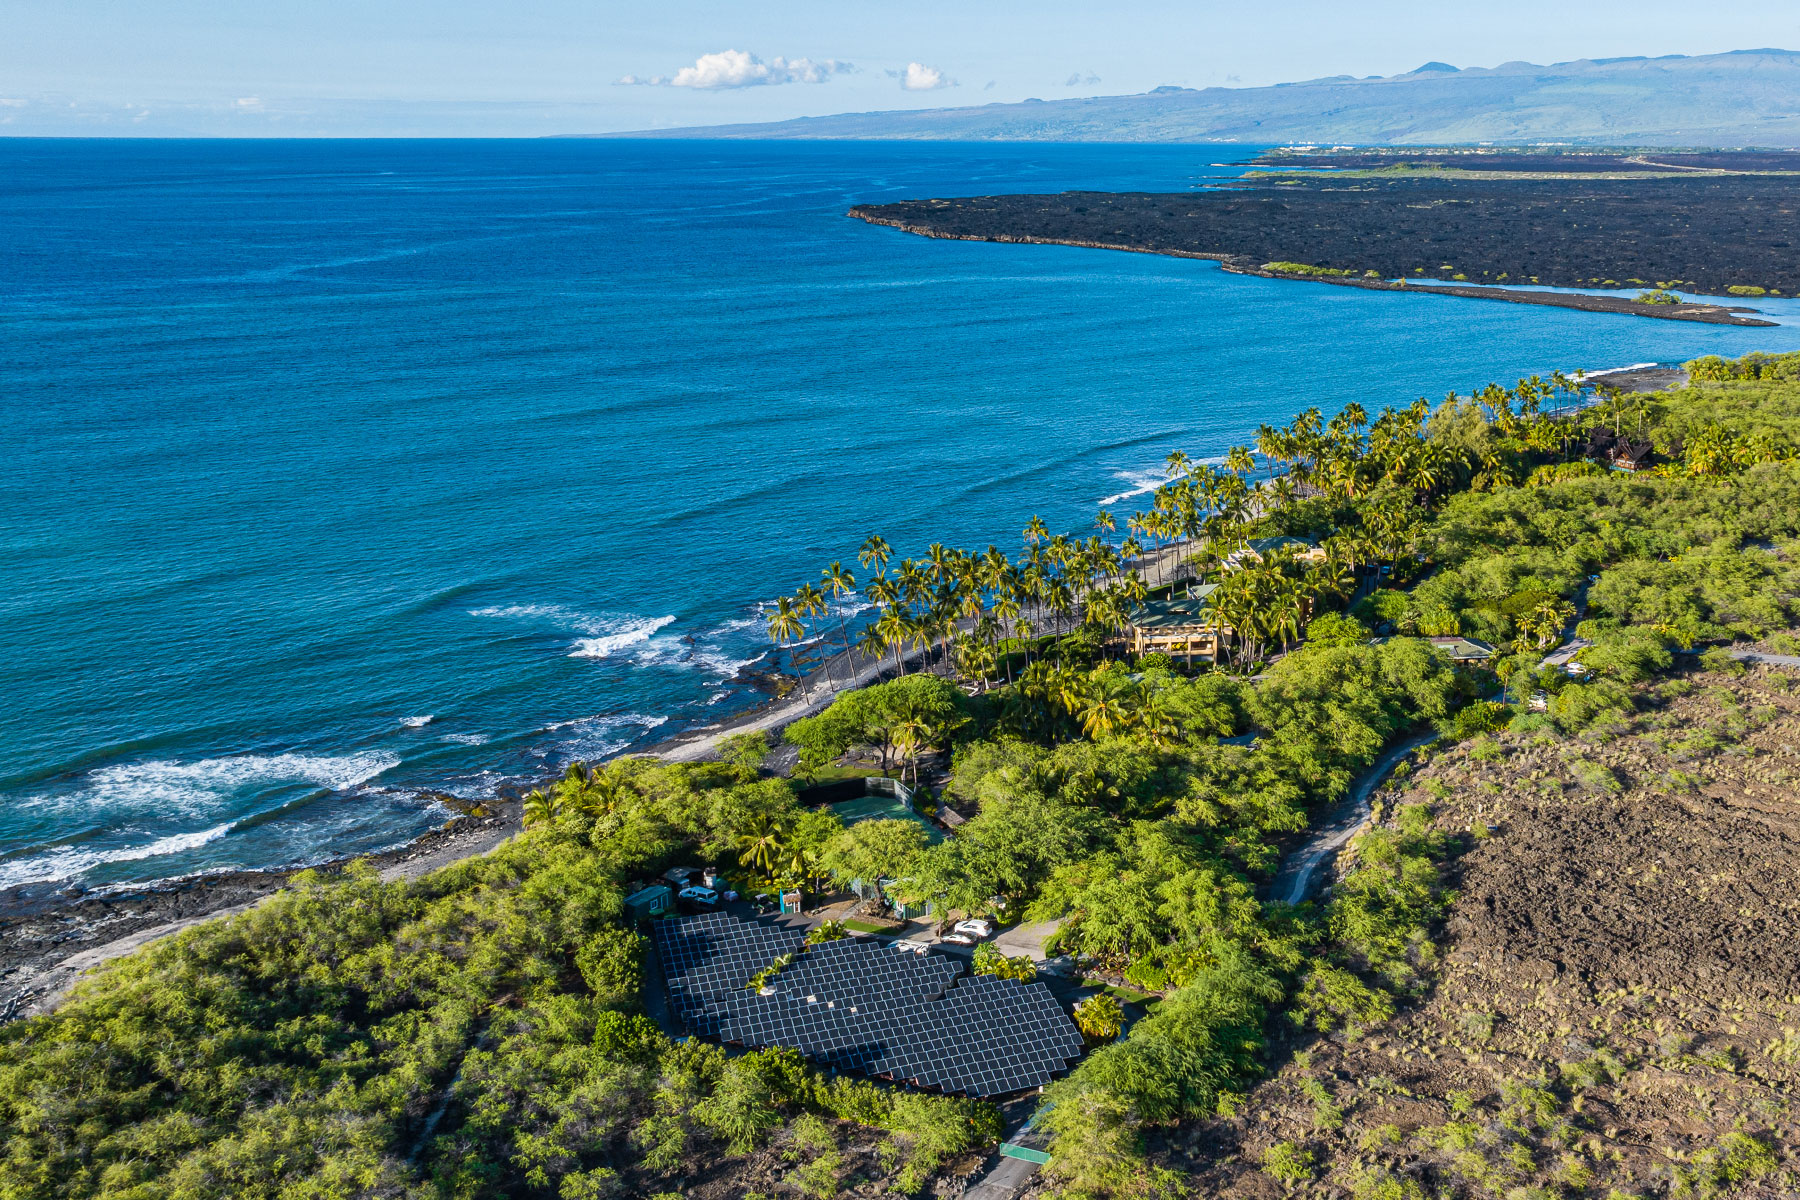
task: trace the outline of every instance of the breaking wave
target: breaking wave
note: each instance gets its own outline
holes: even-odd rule
[[[490,606],[469,610],[471,616],[518,620],[539,620],[582,635],[574,641],[569,652],[571,657],[602,659],[611,657],[619,651],[648,640],[656,633],[677,619],[672,615],[653,617],[612,613],[596,615],[559,605],[533,605]]]
[[[167,836],[141,845],[101,850],[65,846],[43,854],[0,862],[0,888],[35,882],[55,881],[73,878],[102,865],[160,857],[194,849],[224,837],[235,827],[236,822],[228,822],[202,831]]]
[[[659,630],[674,622],[675,616],[662,617],[624,621],[621,628],[578,640],[571,652],[571,657],[598,658],[611,657],[615,652],[648,640]]]
[[[107,814],[134,813],[203,815],[214,811],[246,788],[290,784],[307,784],[340,792],[364,784],[401,763],[398,755],[377,750],[339,756],[318,756],[298,754],[228,756],[184,762],[163,760],[107,766],[90,773],[83,786],[70,793],[34,797],[25,803],[35,806],[77,807]]]

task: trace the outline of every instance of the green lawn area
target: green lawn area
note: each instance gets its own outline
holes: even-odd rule
[[[887,931],[887,926],[851,919],[843,922],[845,928],[854,932],[865,933],[879,933]]]
[[[1124,986],[1106,985],[1103,990],[1123,1003],[1130,1003],[1149,1009],[1160,1003],[1160,999]]]

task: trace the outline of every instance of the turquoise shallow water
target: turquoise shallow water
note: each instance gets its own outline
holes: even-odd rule
[[[1084,528],[1103,499],[1125,513],[1173,447],[1206,457],[1304,406],[1395,403],[1548,370],[1800,347],[1797,329],[1742,330],[1232,277],[1208,263],[1074,249],[925,241],[844,218],[855,201],[1060,188],[1179,189],[1203,183],[1242,148],[1171,147],[543,142],[0,142],[0,399],[0,887],[66,878],[102,883],[299,861],[396,844],[443,818],[428,789],[478,796],[576,757],[613,753],[756,700],[737,672],[766,650],[755,602],[792,588],[878,530],[906,554],[932,540],[1013,546],[1027,515]]]

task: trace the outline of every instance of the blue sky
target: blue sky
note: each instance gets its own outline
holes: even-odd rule
[[[1513,0],[1503,5],[1411,0],[1116,0],[1105,4],[1050,0],[921,0],[880,5],[869,0],[657,0],[629,4],[597,0],[6,0],[0,31],[0,132],[467,134],[536,135],[765,120],[840,112],[1138,92],[1160,85],[1253,86],[1334,74],[1394,74],[1434,59],[1462,66],[1622,55],[1698,54],[1763,46],[1800,47],[1800,5],[1791,0],[1696,4],[1691,0]]]

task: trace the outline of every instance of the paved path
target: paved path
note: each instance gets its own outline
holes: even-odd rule
[[[892,666],[884,661],[865,664],[849,681],[835,685],[824,677],[824,672],[813,672],[795,693],[754,716],[700,729],[672,740],[664,745],[650,748],[647,752],[668,761],[677,762],[699,761],[714,751],[724,739],[737,734],[773,731],[825,710],[841,691],[864,686],[876,680]]]
[[[1404,756],[1435,739],[1436,734],[1426,734],[1410,739],[1393,749],[1360,778],[1328,822],[1287,856],[1271,890],[1273,898],[1289,903],[1301,903],[1313,889],[1319,868],[1329,861],[1368,821],[1370,813],[1369,797]],[[1800,656],[1782,655],[1747,650],[1730,652],[1733,658],[1753,664],[1800,667]]]
[[[1770,654],[1758,651],[1732,651],[1730,657],[1758,665],[1770,665],[1800,667],[1800,656]]]
[[[1418,747],[1436,740],[1436,732],[1410,737],[1391,750],[1354,783],[1349,793],[1333,812],[1330,819],[1288,855],[1271,889],[1272,898],[1291,904],[1301,903],[1313,888],[1319,868],[1330,861],[1342,847],[1348,843],[1370,818],[1370,796],[1400,761]]]
[[[996,1155],[997,1162],[981,1179],[963,1193],[963,1200],[1011,1200],[1028,1184],[1039,1169],[1037,1164],[1024,1160]]]
[[[1001,931],[994,940],[995,948],[1010,957],[1028,956],[1041,965],[1048,959],[1043,947],[1045,941],[1061,927],[1063,920],[1059,918],[1051,921],[1020,925]]]

